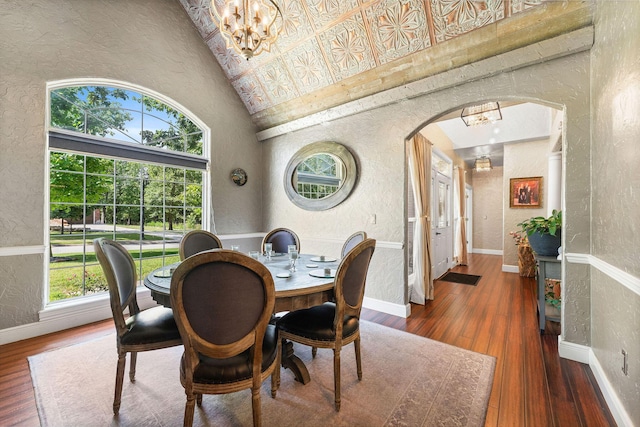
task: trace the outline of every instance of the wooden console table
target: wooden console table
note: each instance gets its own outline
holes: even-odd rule
[[[537,292],[538,302],[539,324],[541,333],[543,333],[545,328],[545,323],[547,319],[557,322],[560,322],[560,317],[556,316],[546,315],[546,310],[545,291],[546,287],[545,278],[561,280],[561,261],[556,258],[558,257],[542,256],[535,255],[535,258],[538,266],[537,277]]]

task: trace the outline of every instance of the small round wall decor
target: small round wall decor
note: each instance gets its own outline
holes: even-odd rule
[[[236,185],[241,186],[245,185],[247,181],[247,175],[246,173],[243,169],[239,168],[235,168],[231,173],[231,178],[232,180]]]

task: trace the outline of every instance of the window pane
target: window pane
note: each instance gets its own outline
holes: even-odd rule
[[[203,155],[203,131],[182,113],[157,100],[134,91],[111,87],[83,86],[57,89],[51,92],[51,128],[67,130],[109,138],[96,144],[96,138],[81,138],[52,132],[50,158],[50,221],[49,228],[52,256],[49,268],[49,301],[55,301],[107,291],[106,280],[93,250],[93,240],[100,237],[114,239],[124,245],[136,262],[140,279],[157,267],[178,261],[179,242],[188,225],[190,229],[202,229],[202,195],[205,172],[201,170],[187,170],[175,165],[191,165],[206,168],[207,160],[203,158],[185,163],[186,156],[171,156],[171,151]],[[136,155],[123,144],[115,145],[107,151],[85,150],[84,145],[106,146],[112,139],[149,146],[148,152],[157,154]],[[157,153],[169,152],[159,157]],[[155,162],[150,164],[139,159]]]

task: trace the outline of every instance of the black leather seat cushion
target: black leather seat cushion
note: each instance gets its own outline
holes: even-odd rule
[[[251,378],[252,374],[252,365],[250,357],[250,348],[244,352],[236,356],[225,359],[214,359],[201,355],[199,365],[195,368],[194,375],[194,382],[206,384],[218,384],[235,382],[239,380]],[[270,324],[267,327],[263,343],[263,348],[262,373],[273,363],[276,358],[277,342],[277,330],[275,326]],[[181,361],[181,374],[184,378],[184,354]]]
[[[335,314],[335,303],[328,302],[321,305],[299,310],[293,311],[285,315],[277,321],[278,328],[285,332],[309,339],[320,341],[335,341],[335,330],[333,330],[333,325]],[[359,319],[353,316],[345,316],[343,327],[343,337],[349,337],[357,331],[359,326]]]
[[[121,338],[122,345],[132,345],[147,344],[177,339],[180,340],[180,334],[178,329],[171,309],[163,307],[155,307],[150,309],[142,311],[135,315],[129,317],[126,321],[128,330]]]

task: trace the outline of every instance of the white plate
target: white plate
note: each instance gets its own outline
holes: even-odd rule
[[[307,264],[306,267],[309,268],[318,268],[318,265],[316,264]]]
[[[153,274],[155,277],[162,278],[171,278],[174,268],[172,268],[166,267],[162,269],[157,271]]]
[[[312,276],[320,278],[334,278],[336,273],[336,269],[331,269],[331,271],[329,275],[325,275],[324,269],[317,269],[319,270],[314,270],[308,273]]]
[[[283,273],[278,273],[276,276],[279,278],[287,278],[291,277],[291,273],[285,272]]]
[[[320,259],[322,258],[318,256],[316,257],[312,257],[310,260],[314,262],[334,262],[337,260],[336,258],[328,257],[325,256],[324,259]]]

